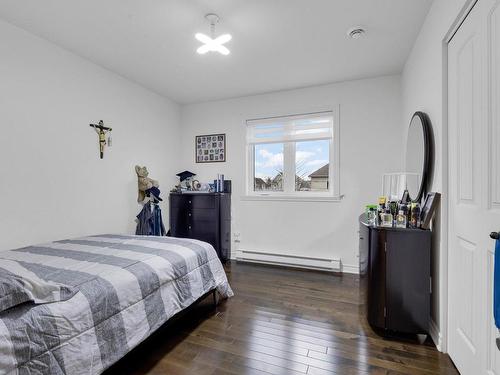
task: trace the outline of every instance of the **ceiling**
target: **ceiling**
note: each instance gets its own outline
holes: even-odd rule
[[[400,73],[429,8],[433,0],[84,0],[0,0],[0,18],[53,42],[181,104],[248,95],[353,79]],[[221,18],[216,34],[229,33],[234,37],[226,46],[232,51],[228,57],[213,53],[199,55],[195,52],[200,43],[193,38],[196,32],[208,33],[208,25],[203,15],[210,12],[216,12]],[[345,33],[350,27],[360,25],[367,29],[366,37],[358,40],[350,40]]]

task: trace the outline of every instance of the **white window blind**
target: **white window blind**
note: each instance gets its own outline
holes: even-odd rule
[[[283,142],[293,142],[311,140],[332,139],[334,126],[332,112],[322,112],[310,114],[252,120],[247,120],[247,144],[253,144]]]

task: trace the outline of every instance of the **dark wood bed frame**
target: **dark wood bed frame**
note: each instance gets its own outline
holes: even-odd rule
[[[213,307],[216,308],[219,302],[218,293],[216,289],[215,288],[208,292],[196,301],[195,303],[197,303],[202,300],[209,296],[208,295],[212,294],[213,298]]]
[[[202,301],[204,300],[211,295],[212,297],[212,304],[214,309],[216,309],[220,301],[220,299],[217,291],[215,287],[204,294],[195,301],[190,305],[184,309],[178,312],[165,322],[165,324],[172,320],[179,318],[183,316]]]
[[[183,318],[187,314],[193,310],[197,305],[211,295],[212,297],[212,307],[215,311],[220,301],[220,299],[216,287],[210,290],[184,309],[178,312],[167,320],[162,326],[167,326],[171,324],[175,324],[175,322]]]

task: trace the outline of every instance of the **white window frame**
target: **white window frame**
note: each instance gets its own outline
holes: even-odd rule
[[[333,120],[333,136],[330,140],[329,145],[329,187],[328,191],[295,191],[295,178],[286,178],[286,176],[295,176],[295,170],[296,166],[295,161],[296,142],[283,142],[284,163],[284,180],[283,191],[254,191],[255,162],[255,144],[250,144],[246,140],[246,195],[242,197],[245,200],[274,200],[293,201],[297,200],[308,201],[340,201],[342,197],[340,193],[340,134],[339,111],[338,106],[318,110],[301,113],[267,116],[250,119],[245,122],[245,127],[248,121],[305,115],[319,115],[327,113],[331,113]]]

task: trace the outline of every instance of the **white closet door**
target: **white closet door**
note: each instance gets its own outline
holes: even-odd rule
[[[500,374],[500,353],[493,342],[497,335],[492,325],[493,321],[492,312],[493,256],[494,241],[489,238],[490,231],[500,231],[500,151],[500,119],[499,114],[500,74],[500,0],[479,0],[448,45],[449,119],[449,215],[449,353],[462,375],[491,374]]]
[[[488,224],[486,228],[492,231],[500,231],[500,0],[489,1],[486,21],[487,31],[487,63],[488,75],[487,79],[488,87],[488,101],[486,105],[488,109],[487,140],[487,171],[488,175],[487,186],[487,220]],[[500,351],[495,344],[496,338],[500,336],[490,312],[493,301],[493,283],[494,249],[491,245],[487,247],[487,313],[487,362],[486,367],[489,374],[500,375]]]

